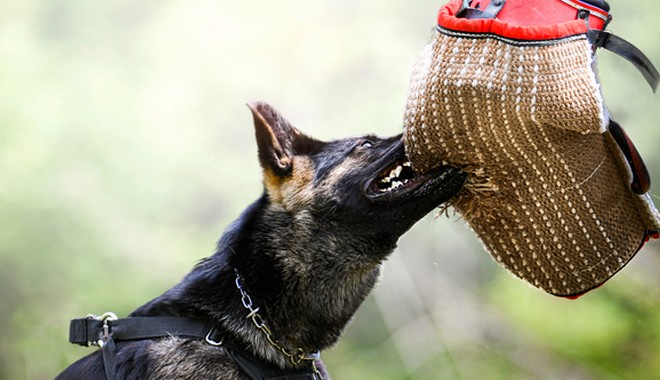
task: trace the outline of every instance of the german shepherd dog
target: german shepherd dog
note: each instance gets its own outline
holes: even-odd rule
[[[104,359],[106,346],[72,364],[57,379],[176,379],[330,379],[316,353],[335,344],[343,330],[379,278],[381,264],[393,250],[400,236],[425,215],[455,195],[464,184],[465,174],[456,168],[441,167],[422,174],[415,173],[407,160],[401,137],[381,138],[372,135],[324,142],[305,136],[268,104],[257,102],[248,105],[253,113],[259,159],[263,172],[264,192],[223,234],[213,255],[203,260],[176,286],[133,312],[130,317],[150,318],[167,316],[211,326],[206,336],[190,337],[168,332],[156,338],[113,340],[112,363]]]

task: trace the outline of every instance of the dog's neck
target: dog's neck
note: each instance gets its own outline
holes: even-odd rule
[[[243,305],[241,292],[236,283],[236,271],[240,272],[242,289],[249,297],[264,323],[272,333],[272,339],[289,351],[301,350],[307,353],[323,350],[336,342],[348,322],[376,283],[380,272],[380,263],[394,247],[395,241],[378,236],[361,236],[357,240],[355,232],[339,224],[325,223],[326,230],[309,232],[309,218],[315,217],[308,213],[291,214],[271,213],[253,205],[245,211],[239,222],[228,227],[219,244],[217,253],[200,263],[181,283],[167,293],[136,311],[135,315],[148,315],[156,313],[166,313],[194,318],[202,315],[233,339],[243,343],[256,356],[283,367],[291,366],[290,358],[271,344],[267,335],[246,316],[251,312]]]
[[[324,220],[324,230],[310,231],[310,226],[320,225],[314,219],[316,215],[307,211],[287,213],[266,209],[265,213],[254,218],[254,223],[248,230],[256,234],[247,239],[229,245],[232,255],[232,265],[239,270],[244,280],[244,286],[276,339],[291,351],[300,348],[307,353],[325,349],[337,341],[346,325],[376,283],[380,273],[380,264],[386,253],[373,254],[375,249],[390,251],[394,246],[384,246],[385,239],[375,242],[376,237],[361,236],[357,240],[356,233],[340,223]],[[266,342],[265,335],[255,331],[254,325],[248,325],[250,333],[244,337],[259,340],[261,344],[254,346],[264,348],[262,354],[277,353]]]

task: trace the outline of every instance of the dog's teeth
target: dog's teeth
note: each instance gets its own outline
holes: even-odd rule
[[[390,170],[386,176],[382,177],[379,181],[379,192],[384,193],[391,192],[409,183],[411,179],[409,178],[403,178],[401,177],[405,170],[412,167],[411,163],[407,161],[398,165]]]

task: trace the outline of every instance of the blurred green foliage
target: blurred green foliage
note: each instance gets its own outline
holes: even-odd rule
[[[186,0],[142,1],[11,0],[0,3],[0,308],[0,379],[48,379],[90,350],[67,344],[68,319],[110,309],[123,316],[177,282],[199,259],[210,254],[223,228],[262,191],[250,117],[243,103],[257,98],[271,102],[307,133],[323,139],[374,132],[383,135],[399,134],[411,65],[430,36],[441,1],[345,1]],[[648,246],[627,268],[602,288],[576,301],[557,300],[525,284],[494,264],[459,217],[435,220],[431,214],[402,239],[398,251],[386,265],[381,285],[360,311],[339,345],[323,355],[335,379],[650,379],[660,377],[660,268],[658,244]],[[655,178],[660,178],[660,108],[636,70],[619,58],[600,51],[603,86],[611,110],[637,144]],[[660,65],[658,10],[652,0],[610,0],[615,18],[610,29],[639,46]]]

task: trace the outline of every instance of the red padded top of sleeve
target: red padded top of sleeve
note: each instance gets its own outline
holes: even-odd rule
[[[603,30],[605,21],[609,17],[608,12],[578,0],[570,0],[574,7],[562,0],[508,0],[496,18],[492,19],[475,19],[457,18],[456,14],[460,9],[462,0],[452,0],[440,9],[438,16],[438,25],[443,28],[459,32],[492,34],[512,39],[535,41],[557,39],[586,33],[588,29],[584,20],[576,19],[578,8],[589,10],[592,14],[589,18],[589,28]],[[479,5],[479,9],[484,10],[488,5],[490,0],[478,0],[471,3],[473,8]]]

